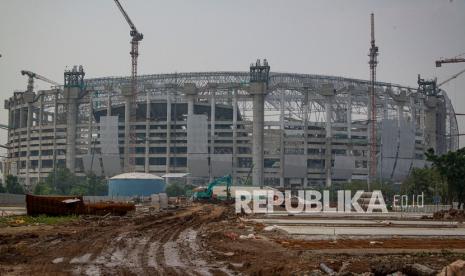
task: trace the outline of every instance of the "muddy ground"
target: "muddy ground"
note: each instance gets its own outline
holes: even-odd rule
[[[316,241],[300,240],[279,231],[264,231],[264,225],[249,222],[233,213],[233,207],[224,205],[198,204],[161,212],[138,212],[122,217],[82,217],[76,221],[52,226],[43,225],[8,227],[0,227],[0,275],[184,275],[319,275],[324,273],[320,270],[320,263],[324,263],[329,267],[342,275],[349,275],[373,273],[377,275],[383,275],[402,270],[406,265],[417,263],[425,265],[438,271],[444,266],[458,259],[465,259],[465,239],[401,239],[379,240],[335,240]]]

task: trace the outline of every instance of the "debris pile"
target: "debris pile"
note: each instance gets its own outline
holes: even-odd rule
[[[122,216],[127,214],[128,212],[136,210],[135,209],[135,205],[131,203],[111,202],[100,202],[96,203],[86,203],[85,206],[85,212],[86,214],[97,215],[104,215],[109,214]]]
[[[465,261],[463,260],[458,260],[444,267],[440,273],[437,275],[442,276],[454,276],[465,275]]]
[[[465,210],[451,209],[447,210],[444,210],[438,211],[433,214],[433,219],[440,220],[465,220]]]

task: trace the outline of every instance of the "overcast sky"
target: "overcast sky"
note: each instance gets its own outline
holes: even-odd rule
[[[368,54],[370,35],[369,13],[374,12],[376,24],[376,41],[380,50],[377,75],[379,81],[391,82],[416,87],[417,73],[427,78],[436,77],[440,81],[465,68],[465,63],[445,65],[435,69],[434,61],[441,57],[453,57],[465,52],[465,0],[389,0],[384,1],[330,0],[313,1],[281,0],[167,0],[163,1],[120,0],[144,38],[140,45],[139,74],[199,71],[247,71],[249,64],[257,58],[268,58],[272,71],[320,74],[369,79]],[[62,83],[64,67],[82,63],[86,72],[86,77],[123,76],[130,74],[130,60],[129,27],[112,0],[0,0],[0,97],[1,103],[0,122],[7,123],[7,113],[3,109],[3,100],[11,96],[13,91],[26,89],[27,79],[19,74],[25,68]],[[443,86],[455,105],[456,112],[465,113],[465,74]],[[459,118],[461,132],[465,133],[465,118]],[[0,133],[0,143],[6,143],[6,131]],[[37,80],[37,89],[46,89],[47,85]],[[465,145],[465,137],[461,138],[461,146]]]

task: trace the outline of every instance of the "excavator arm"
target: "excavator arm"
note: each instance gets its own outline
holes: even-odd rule
[[[218,185],[225,184],[226,186],[227,197],[230,198],[230,188],[232,184],[232,179],[230,175],[227,175],[220,178],[215,179],[214,181],[210,183],[204,191],[199,191],[194,194],[194,198],[197,199],[204,200],[208,200],[212,199],[213,195],[213,188]]]

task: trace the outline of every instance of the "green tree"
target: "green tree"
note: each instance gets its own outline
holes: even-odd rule
[[[459,205],[459,209],[465,201],[465,148],[462,148],[454,152],[452,151],[445,154],[439,156],[435,154],[433,149],[429,149],[426,153],[427,160],[432,162],[434,167],[438,172],[442,179],[446,181],[447,185],[448,197],[449,204],[454,200],[458,201]]]
[[[71,194],[87,195],[100,196],[107,195],[108,193],[108,186],[106,181],[101,177],[96,176],[94,173],[91,173],[86,176],[85,180],[78,181],[78,182],[75,186],[71,188]]]
[[[181,196],[185,195],[185,191],[184,187],[180,184],[175,182],[171,183],[166,187],[166,192],[168,196],[172,196],[173,197],[177,196]]]
[[[46,195],[53,194],[53,190],[51,186],[45,181],[41,181],[35,186],[34,190],[34,194],[39,195]]]
[[[106,182],[103,178],[99,177],[94,174],[90,174],[85,177],[78,177],[73,174],[66,168],[59,168],[55,174],[51,172],[44,181],[40,182],[35,188],[34,193],[40,195],[58,194],[59,195],[95,195],[99,196],[108,194],[108,187]]]
[[[437,169],[435,168],[414,168],[407,179],[402,183],[401,188],[401,193],[409,195],[410,194],[419,195],[423,193],[424,194],[424,198],[427,203],[433,203],[433,197],[437,195],[441,196],[444,199],[447,195],[447,190]]]
[[[17,177],[12,175],[8,175],[6,178],[6,191],[7,193],[16,194],[24,194],[24,190],[20,183],[19,182]]]
[[[6,191],[3,185],[3,183],[0,183],[0,193],[5,193]]]
[[[37,185],[34,191],[35,194],[47,194],[68,195],[71,193],[71,189],[78,183],[78,179],[69,169],[65,168],[60,168],[53,172],[49,173],[49,174],[45,180]]]

